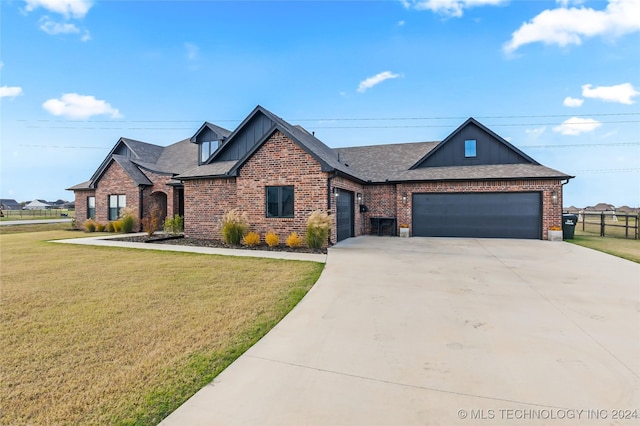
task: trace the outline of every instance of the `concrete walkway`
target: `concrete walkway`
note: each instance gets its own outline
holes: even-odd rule
[[[325,254],[318,254],[294,252],[267,251],[261,250],[233,249],[186,246],[167,244],[138,243],[112,240],[123,237],[121,235],[114,236],[100,236],[60,240],[52,241],[58,243],[99,246],[114,247],[122,247],[151,250],[182,252],[245,257],[256,257],[276,259],[295,260],[310,261],[324,263],[327,257]],[[141,234],[129,234],[132,235],[147,235],[143,233]]]
[[[329,250],[328,262],[320,279],[299,305],[259,342],[160,424],[164,426],[185,425],[579,425],[640,424],[640,403],[640,265],[568,243],[526,240],[360,237],[344,241]],[[619,420],[620,414],[631,418]]]

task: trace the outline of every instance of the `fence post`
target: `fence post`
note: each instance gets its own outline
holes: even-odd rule
[[[625,213],[625,239],[629,238],[628,237],[629,223],[629,212]]]
[[[603,211],[601,214],[600,232],[600,236],[603,237],[605,236],[605,215]]]

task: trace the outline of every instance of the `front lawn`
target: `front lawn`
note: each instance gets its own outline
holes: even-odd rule
[[[112,248],[63,245],[44,241],[85,235],[62,230],[25,233],[8,233],[6,229],[0,236],[0,280],[2,287],[0,318],[0,386],[2,397],[1,424],[156,424],[207,383],[276,324],[308,291],[320,275],[323,265],[318,263]]]
[[[602,237],[577,230],[573,240],[564,240],[569,242],[603,252],[629,260],[640,263],[640,240],[636,240],[610,237]]]

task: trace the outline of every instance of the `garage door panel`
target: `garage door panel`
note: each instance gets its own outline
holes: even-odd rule
[[[541,237],[541,196],[539,192],[523,193],[453,193],[413,194],[413,227],[415,236],[506,238],[526,238],[537,239]]]

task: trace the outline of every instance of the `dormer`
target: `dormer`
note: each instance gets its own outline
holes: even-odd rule
[[[231,132],[225,129],[208,122],[205,122],[189,141],[198,145],[198,165],[206,164],[212,156],[222,145]]]

